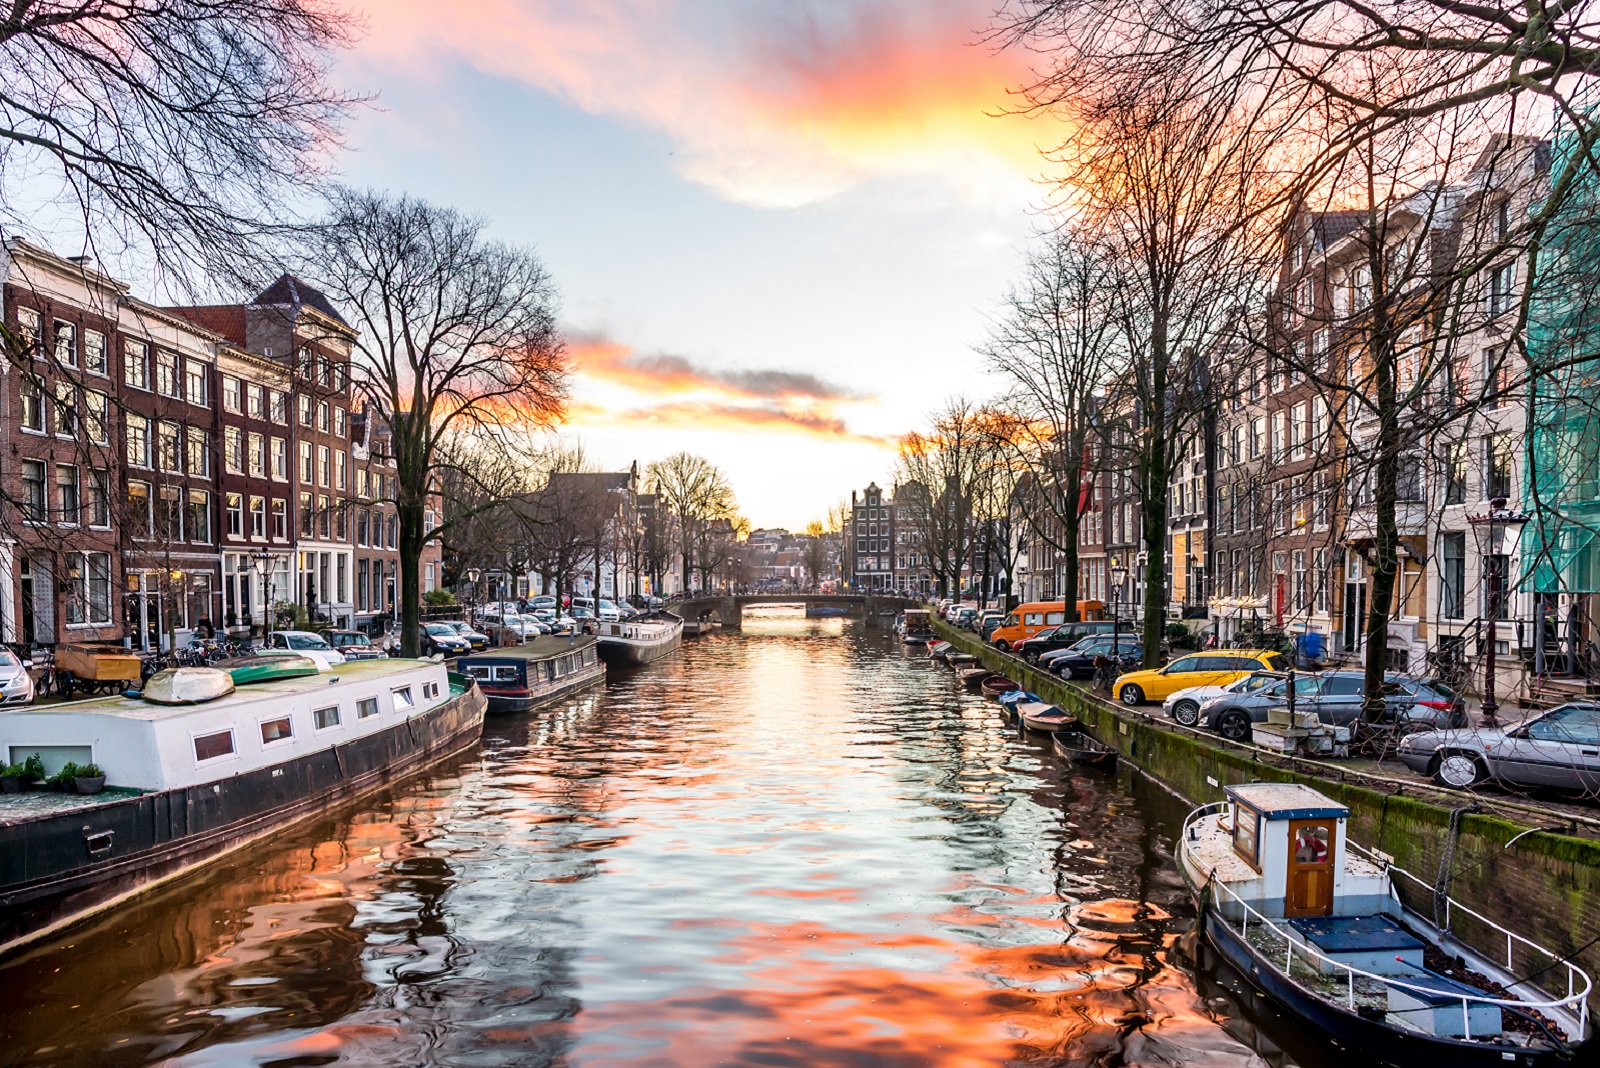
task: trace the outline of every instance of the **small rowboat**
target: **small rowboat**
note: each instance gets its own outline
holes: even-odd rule
[[[235,686],[232,676],[228,672],[212,668],[194,667],[168,668],[154,673],[145,682],[142,693],[145,700],[164,705],[178,705],[203,703],[234,692]]]
[[[318,665],[308,658],[289,652],[278,654],[266,653],[216,660],[211,666],[227,672],[237,686],[318,674]]]
[[[974,655],[966,653],[948,653],[945,657],[947,663],[954,668],[964,667],[973,665],[977,659]]]
[[[1054,733],[1059,731],[1076,729],[1080,723],[1077,717],[1061,709],[1057,706],[1041,703],[1021,703],[1014,708],[1026,728],[1043,733]]]
[[[1014,681],[999,674],[993,674],[981,682],[980,687],[984,695],[997,697],[1008,692],[1014,692],[1020,689],[1019,685]]]
[[[1021,703],[1041,703],[1041,697],[1029,691],[1018,689],[999,695],[998,700],[1002,708],[1010,709]]]
[[[930,658],[939,659],[943,659],[952,647],[951,643],[941,640],[934,640],[929,642],[927,647]]]
[[[1115,766],[1118,753],[1116,749],[1099,742],[1090,736],[1080,725],[1074,729],[1058,731],[1053,738],[1053,748],[1058,755],[1073,763],[1108,768]]]
[[[957,675],[964,687],[970,690],[977,690],[982,683],[995,674],[984,667],[969,667],[958,670]]]

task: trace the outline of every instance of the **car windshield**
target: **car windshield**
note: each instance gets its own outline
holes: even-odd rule
[[[430,624],[425,628],[427,633],[438,636],[456,636],[454,630],[446,624]]]
[[[9,650],[4,649],[0,649],[0,666],[9,667],[17,667],[21,666],[21,662],[17,656]]]
[[[1058,628],[1054,627],[1048,627],[1036,632],[1035,639],[1049,639],[1055,634]]]
[[[288,635],[286,638],[289,648],[296,649],[326,650],[331,648],[328,643],[319,637],[304,635]]]
[[[333,633],[324,637],[334,647],[367,644],[367,639],[362,635],[350,633]]]

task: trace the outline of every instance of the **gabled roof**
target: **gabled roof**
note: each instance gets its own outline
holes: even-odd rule
[[[1323,251],[1344,236],[1359,227],[1367,214],[1362,209],[1313,213],[1311,227],[1317,249]]]
[[[241,348],[246,347],[246,309],[239,305],[214,305],[216,306],[171,307],[164,310],[223,336],[232,343]]]
[[[286,272],[254,298],[253,305],[285,305],[310,307],[344,325],[349,325],[323,293],[291,275]]]

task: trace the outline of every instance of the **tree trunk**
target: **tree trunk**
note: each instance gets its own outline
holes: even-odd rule
[[[1396,514],[1396,491],[1398,458],[1393,448],[1383,442],[1384,437],[1392,439],[1392,431],[1380,431],[1379,453],[1374,470],[1373,502],[1375,525],[1374,557],[1369,576],[1369,602],[1365,625],[1364,694],[1362,716],[1370,723],[1384,718],[1385,710],[1382,688],[1387,662],[1387,627],[1397,585],[1398,559],[1398,534]]]
[[[399,544],[399,599],[401,610],[401,652],[403,657],[414,658],[420,655],[421,597],[419,577],[420,571],[420,557],[424,540],[424,507],[420,501],[403,501],[397,504]]]

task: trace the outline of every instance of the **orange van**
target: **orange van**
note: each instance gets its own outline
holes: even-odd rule
[[[1066,622],[1065,601],[1024,603],[1013,610],[993,632],[990,639],[996,648],[1002,651],[1009,651],[1019,642],[1032,637],[1043,629],[1056,626]],[[1081,600],[1076,603],[1078,621],[1091,621],[1104,619],[1104,604],[1095,600]]]

